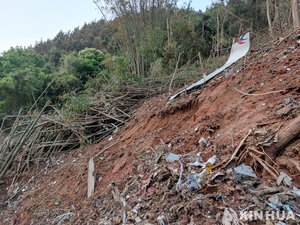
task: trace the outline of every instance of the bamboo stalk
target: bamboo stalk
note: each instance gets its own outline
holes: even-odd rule
[[[71,121],[64,116],[64,112],[47,103],[41,111],[28,112],[27,115],[21,115],[21,110],[17,116],[10,116],[15,119],[10,131],[9,136],[5,143],[0,148],[0,152],[6,153],[12,141],[17,140],[11,152],[0,163],[0,178],[9,169],[11,165],[17,158],[19,162],[18,175],[23,171],[30,168],[30,163],[35,161],[46,160],[57,151],[70,150],[77,147],[83,143],[97,143],[112,134],[116,127],[120,127],[130,120],[131,116],[142,103],[144,99],[155,95],[163,90],[167,92],[169,78],[167,75],[163,81],[159,81],[154,78],[145,80],[143,88],[136,84],[128,84],[120,89],[118,95],[114,95],[103,92],[100,98],[94,100],[90,109],[81,114],[77,114],[75,119]],[[0,136],[4,131],[4,121],[0,129]],[[90,117],[90,120],[85,120],[87,112]],[[174,79],[174,87],[179,82]],[[154,87],[149,90],[149,83]],[[108,130],[103,129],[103,125],[107,126]],[[47,114],[44,112],[47,106]]]
[[[46,107],[48,106],[49,102],[50,101],[48,101],[43,108],[36,118],[30,123],[26,129],[21,137],[16,144],[16,145],[11,152],[9,156],[0,169],[0,178],[2,178],[2,177],[7,170],[10,165],[11,165],[14,158],[20,150],[21,148],[24,144],[33,131],[33,129],[35,125],[38,121]]]

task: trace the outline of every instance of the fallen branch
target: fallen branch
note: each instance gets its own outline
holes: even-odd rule
[[[114,120],[122,123],[126,123],[127,122],[122,120],[107,114],[94,108],[92,108],[93,110],[100,113],[101,114],[102,114],[107,117]]]
[[[235,150],[231,157],[224,166],[221,167],[224,168],[235,158],[235,157],[239,150],[242,146],[249,135],[251,134],[252,130],[253,129],[250,129],[247,134],[240,143]]]
[[[252,94],[246,93],[241,91],[236,88],[234,88],[235,90],[244,95],[249,96],[258,96],[272,94],[276,93],[285,92],[284,90],[273,91],[264,93]]]
[[[43,109],[34,111],[38,98],[33,106],[27,113],[20,110],[17,116],[5,116],[11,120],[4,119],[0,127],[0,137],[3,141],[0,145],[0,178],[4,176],[10,170],[16,169],[16,181],[24,171],[29,170],[32,163],[38,162],[47,159],[56,152],[67,150],[69,151],[84,144],[97,143],[110,135],[118,128],[128,122],[133,114],[141,105],[146,99],[167,91],[170,80],[169,77],[157,80],[154,77],[150,79],[144,79],[143,86],[135,82],[131,83],[124,83],[116,93],[112,94],[106,91],[92,98],[88,107],[83,111],[75,112],[67,108],[61,110],[48,103]],[[97,153],[96,157],[98,156],[121,141],[120,140]],[[178,85],[178,80],[174,79],[177,69],[174,74],[173,86]],[[6,128],[8,121],[13,122],[13,125]],[[149,84],[155,84],[149,90]],[[179,54],[178,60],[181,59]]]
[[[94,156],[95,158],[102,154],[102,153],[106,151],[110,148],[121,142],[122,141],[118,141],[109,146],[103,149]]]
[[[291,163],[293,163],[297,170],[300,172],[300,168],[299,161],[298,161],[291,159],[290,158]]]
[[[272,187],[264,186],[260,188],[258,188],[254,190],[249,189],[249,192],[256,195],[256,196],[260,196],[269,194],[273,193],[271,194],[282,192],[282,188],[280,187]]]
[[[279,175],[279,173],[271,166],[266,162],[264,161],[260,158],[254,154],[253,153],[249,153],[251,156],[253,158],[263,166],[265,170],[269,172],[274,178],[274,179],[278,180],[277,179]]]
[[[174,80],[176,73],[178,69],[178,65],[179,63],[181,54],[185,52],[183,50],[181,53],[180,51],[178,58],[174,72],[171,80],[169,86],[169,92],[171,92],[173,80]]]
[[[299,28],[297,29],[296,29],[284,37],[280,39],[278,43],[276,44],[278,45],[285,40],[290,37],[292,36],[290,35],[296,34],[299,30],[300,32],[300,28]]]
[[[57,222],[58,225],[61,225],[64,220],[66,219],[70,219],[74,214],[73,212],[68,212],[70,213],[66,213],[58,216],[52,221],[52,224],[55,224]]]

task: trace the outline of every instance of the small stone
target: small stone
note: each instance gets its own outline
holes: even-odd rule
[[[287,73],[287,67],[285,66],[279,66],[276,70],[276,74],[283,74]]]

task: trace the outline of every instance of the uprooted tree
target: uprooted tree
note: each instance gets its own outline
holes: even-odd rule
[[[278,134],[278,141],[265,149],[267,154],[273,159],[278,156],[282,149],[294,139],[298,137],[300,134],[300,116],[297,117],[297,118],[293,120],[282,129]]]

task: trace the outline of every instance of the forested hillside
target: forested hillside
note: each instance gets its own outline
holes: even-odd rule
[[[267,39],[280,37],[286,32],[291,30],[293,26],[293,19],[290,1],[280,0],[236,0],[220,1],[211,5],[205,12],[195,11],[188,5],[182,8],[177,7],[176,1],[145,1],[133,0],[126,2],[115,0],[93,1],[103,16],[102,20],[88,23],[71,31],[61,31],[51,40],[36,42],[35,46],[24,48],[20,47],[12,48],[7,52],[3,52],[0,58],[0,118],[8,114],[16,114],[20,108],[28,109],[33,106],[38,107],[43,106],[47,99],[51,99],[52,103],[62,107],[69,101],[86,96],[92,97],[101,91],[116,92],[127,82],[137,82],[141,86],[144,78],[154,79],[168,76],[174,72],[175,68],[190,68],[198,73],[206,73],[215,68],[220,58],[230,52],[230,47],[234,38],[238,37],[243,32],[252,32],[253,45],[262,44]],[[183,75],[179,82],[182,86],[196,77]],[[110,15],[114,19],[108,20],[105,15]],[[79,104],[80,100],[71,104]],[[77,107],[81,109],[85,107]]]

